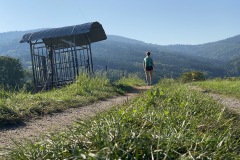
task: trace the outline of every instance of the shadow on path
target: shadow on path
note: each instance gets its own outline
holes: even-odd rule
[[[28,139],[33,139],[38,137],[42,134],[49,133],[47,132],[61,131],[66,129],[74,123],[78,119],[83,119],[94,116],[98,113],[106,110],[117,105],[123,104],[136,96],[140,93],[145,91],[151,88],[153,86],[136,86],[132,90],[124,95],[111,98],[101,101],[96,102],[92,104],[82,107],[74,108],[70,108],[58,113],[52,113],[54,114],[44,116],[39,119],[32,119],[25,123],[22,123],[16,126],[10,126],[0,129],[0,148],[10,148],[13,144],[12,139],[20,141]]]

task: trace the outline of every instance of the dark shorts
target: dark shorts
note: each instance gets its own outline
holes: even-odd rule
[[[153,67],[151,65],[150,67],[146,67],[147,72],[148,71],[152,71],[153,69]]]

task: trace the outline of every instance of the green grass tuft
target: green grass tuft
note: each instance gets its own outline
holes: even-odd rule
[[[93,76],[91,77],[84,74],[79,76],[76,82],[70,85],[60,88],[54,89],[50,91],[43,92],[34,94],[22,92],[9,92],[4,90],[0,90],[0,126],[19,123],[28,119],[38,117],[47,114],[60,111],[72,107],[80,107],[99,100],[103,100],[127,92],[123,89],[130,87],[126,84],[122,83],[122,88],[121,88],[114,84],[111,84],[109,80],[104,76]],[[128,78],[123,78],[127,81]]]
[[[12,150],[9,156],[12,159],[240,159],[240,126],[235,115],[231,115],[225,111],[223,107],[205,95],[192,90],[186,85],[178,83],[173,80],[163,80],[151,90],[148,91],[132,101],[123,105],[84,121],[79,121],[67,132],[50,134],[35,143],[29,142],[25,144],[17,144],[17,148]]]
[[[216,79],[199,82],[195,82],[191,84],[196,85],[211,92],[217,93],[229,96],[232,96],[237,98],[240,99],[240,79],[238,78],[234,79]]]

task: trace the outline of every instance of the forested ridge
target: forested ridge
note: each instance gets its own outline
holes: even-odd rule
[[[238,35],[233,37],[222,40],[215,42],[208,43],[204,44],[196,45],[170,45],[165,47],[173,51],[176,51],[185,53],[189,55],[195,55],[206,58],[210,58],[215,60],[219,60],[227,62],[231,60],[233,60],[240,57],[240,35]]]
[[[155,62],[156,66],[156,78],[158,79],[162,77],[177,77],[184,72],[195,70],[203,72],[209,77],[239,76],[240,72],[239,66],[240,52],[240,35],[220,41],[197,45],[161,45],[151,44],[136,40],[114,35],[108,35],[107,40],[92,44],[94,68],[96,69],[103,69],[107,66],[108,69],[124,70],[128,72],[143,72],[142,67],[142,62],[145,55],[146,51],[150,51]],[[33,31],[16,31],[10,32],[0,33],[0,56],[8,56],[20,59],[20,61],[25,68],[31,66],[31,61],[30,56],[29,45],[26,43],[23,44],[19,42],[24,34]]]

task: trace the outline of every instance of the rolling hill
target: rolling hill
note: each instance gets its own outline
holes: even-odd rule
[[[234,63],[240,56],[240,35],[220,41],[197,45],[168,45],[166,46],[146,43],[141,41],[124,37],[113,35],[109,35],[107,40],[92,44],[94,68],[97,69],[103,69],[106,65],[110,69],[125,70],[129,72],[138,72],[143,73],[142,64],[143,59],[145,56],[146,51],[150,51],[157,67],[155,74],[157,79],[164,77],[178,77],[181,73],[193,70],[201,71],[210,77],[214,77],[223,76],[231,74],[236,75],[240,74],[238,70],[232,70],[232,65],[236,65],[239,63]],[[19,42],[23,35],[32,31],[16,31],[12,32],[0,33],[0,55],[13,57],[15,58],[19,58],[24,67],[31,66],[30,54],[29,49],[29,45],[25,43],[21,45]]]
[[[166,48],[172,51],[182,52],[188,55],[193,55],[201,57],[206,58],[223,61],[226,62],[233,60],[240,57],[240,35],[238,35],[233,37],[222,40],[215,42],[208,43],[204,44],[196,45],[172,45],[166,46]]]

